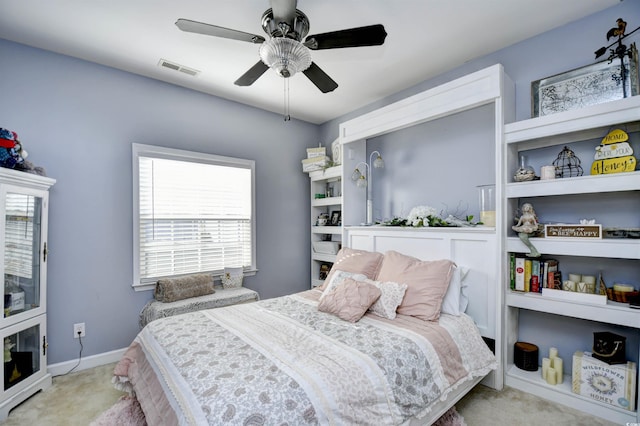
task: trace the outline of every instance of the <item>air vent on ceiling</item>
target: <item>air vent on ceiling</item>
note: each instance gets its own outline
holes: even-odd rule
[[[191,76],[197,76],[200,72],[198,70],[180,65],[166,60],[161,58],[158,65],[162,67],[168,68],[177,71],[182,72]]]

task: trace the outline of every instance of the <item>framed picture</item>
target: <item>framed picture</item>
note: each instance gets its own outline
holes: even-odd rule
[[[331,214],[330,222],[331,226],[337,226],[341,225],[341,211],[333,211]]]
[[[327,278],[328,274],[330,271],[332,264],[328,263],[323,263],[320,265],[319,274],[319,279],[323,280]]]
[[[607,60],[535,81],[531,84],[532,108],[532,117],[544,116],[555,113],[572,110],[624,98],[626,92],[626,97],[634,96],[639,94],[638,54],[634,44],[632,48],[632,57],[624,56],[624,62],[628,77],[622,81],[620,59],[616,58],[611,62]]]

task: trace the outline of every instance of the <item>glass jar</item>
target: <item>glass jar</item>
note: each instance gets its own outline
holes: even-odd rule
[[[514,181],[519,182],[530,181],[535,179],[535,171],[532,166],[527,165],[525,156],[521,154],[520,159],[520,167],[516,171],[514,177]]]
[[[496,208],[495,185],[491,184],[492,185],[481,185],[477,187],[479,192],[480,221],[484,226],[495,227],[496,223]]]

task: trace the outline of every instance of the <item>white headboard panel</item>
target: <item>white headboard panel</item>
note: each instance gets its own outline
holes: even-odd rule
[[[465,280],[468,285],[469,305],[466,313],[474,319],[482,336],[497,340],[500,335],[499,325],[500,306],[499,260],[496,255],[497,251],[495,231],[491,228],[428,228],[412,229],[378,226],[369,227],[345,227],[344,246],[356,249],[381,252],[392,250],[424,260],[451,259],[459,266],[468,268],[469,272]]]

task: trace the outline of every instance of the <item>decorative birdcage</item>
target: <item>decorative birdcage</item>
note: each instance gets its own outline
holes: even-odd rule
[[[553,162],[553,166],[555,166],[556,174],[556,178],[572,177],[583,176],[583,171],[580,160],[571,149],[565,146]]]

